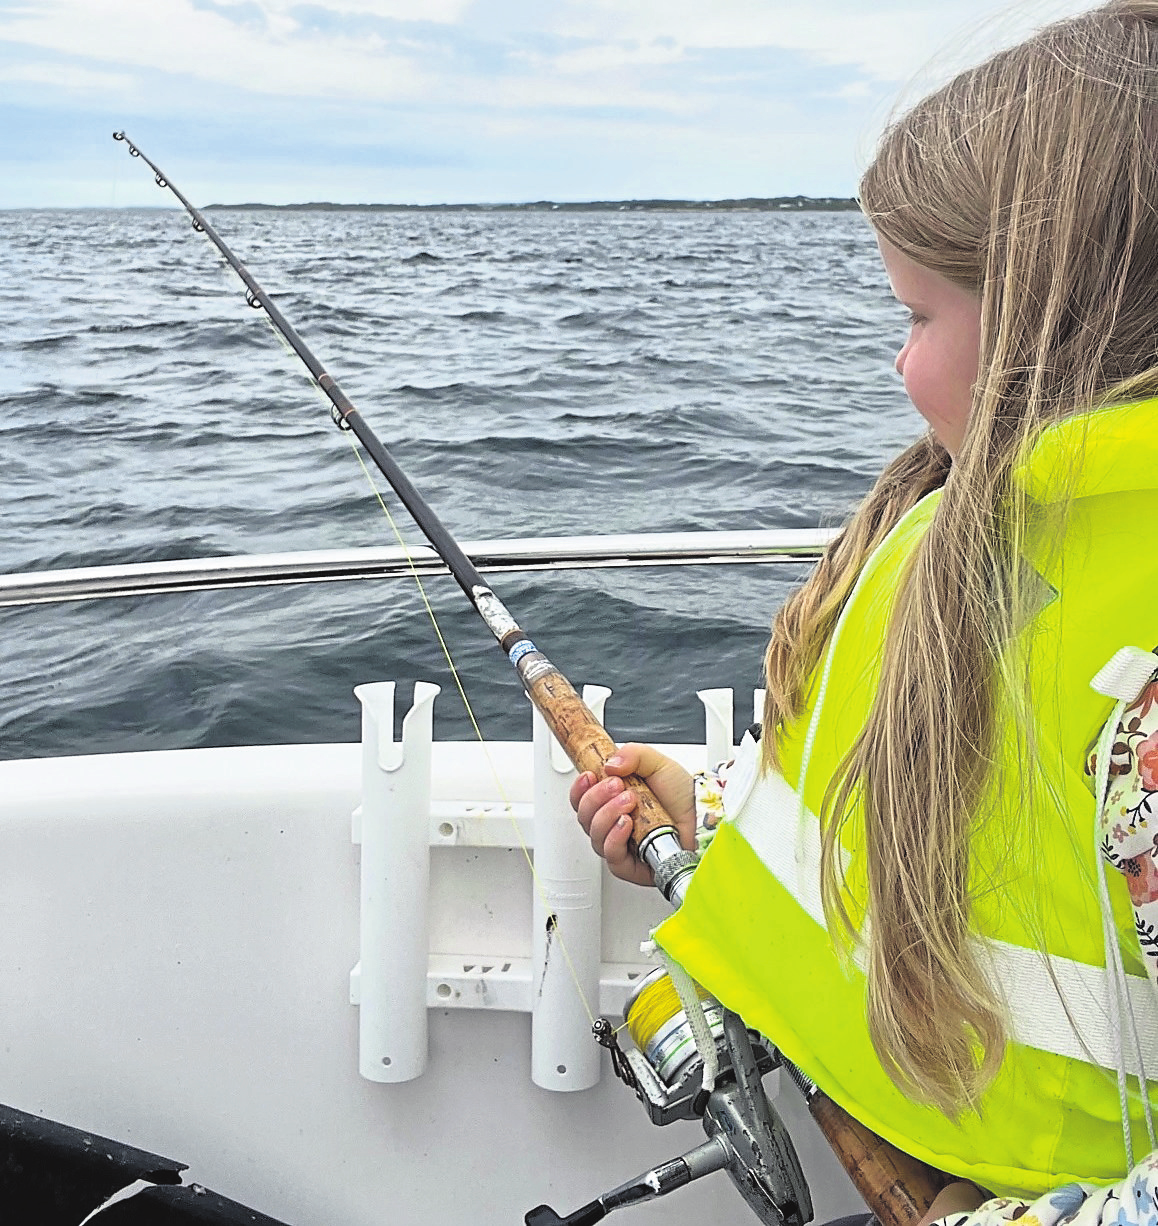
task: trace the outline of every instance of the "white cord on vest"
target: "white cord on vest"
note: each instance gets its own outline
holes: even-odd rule
[[[704,1009],[702,1000],[690,975],[662,950],[664,960],[689,1022],[697,1048],[703,1061],[702,1089],[708,1094],[714,1089],[719,1070],[718,1052]]]
[[[1105,861],[1101,849],[1100,818],[1108,796],[1110,763],[1121,720],[1127,708],[1134,703],[1155,670],[1155,655],[1135,647],[1122,647],[1089,683],[1095,691],[1117,701],[1100,734],[1097,749],[1095,789],[1095,854],[1106,963],[1110,987],[1109,1004],[1119,1055],[1117,1068],[1123,1139],[1128,1168],[1135,1164],[1129,1108],[1126,1047],[1122,1024],[1123,1012],[1128,1019],[1150,1149],[1158,1148],[1149,1096],[1148,1081],[1139,1033],[1131,1002],[1106,876]]]
[[[671,980],[690,1026],[695,1045],[703,1063],[702,1088],[708,1094],[714,1089],[719,1070],[718,1052],[702,1002],[694,981],[684,968],[652,939],[640,945],[645,954],[659,956]]]

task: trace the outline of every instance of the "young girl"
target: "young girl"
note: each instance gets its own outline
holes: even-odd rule
[[[990,1194],[1030,1198],[1069,1181],[1120,1181],[1139,1153],[1156,1147],[1137,1073],[1158,1075],[1158,1012],[1143,945],[1158,883],[1144,762],[1157,688],[1130,711],[1158,664],[1158,554],[1148,536],[1158,517],[1158,0],[1115,0],[995,56],[921,102],[887,132],[860,188],[894,293],[910,313],[911,331],[895,365],[931,432],[893,461],[813,574],[777,615],[766,657],[767,699],[759,746],[747,739],[726,780],[723,821],[693,877],[684,906],[657,930],[659,944],[723,1002],[772,1039],[820,1088],[888,1141]],[[580,777],[572,794],[582,825],[616,874],[642,882],[648,875],[627,849],[634,798],[618,776],[636,771],[648,778],[689,840],[696,820],[691,777],[650,747],[628,744],[608,764],[609,778]],[[940,1202],[931,1216],[984,1198],[965,1183]]]

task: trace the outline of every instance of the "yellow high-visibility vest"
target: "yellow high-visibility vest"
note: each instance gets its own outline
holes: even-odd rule
[[[1041,505],[1071,494],[1064,552],[1041,573],[1055,592],[1019,638],[1018,649],[1031,653],[1039,753],[1055,791],[1036,790],[1034,811],[1024,809],[1012,733],[999,734],[997,770],[971,846],[972,925],[985,962],[1008,1004],[1011,1041],[1004,1063],[976,1112],[955,1121],[908,1100],[887,1077],[868,1039],[863,972],[839,959],[824,923],[819,891],[819,810],[834,771],[867,717],[879,676],[880,656],[898,578],[940,504],[940,490],[926,497],[903,518],[866,564],[810,687],[807,710],[780,738],[783,776],[763,774],[754,743],[745,744],[724,792],[727,816],[691,880],[684,906],[657,929],[657,941],[707,989],[767,1036],[827,1094],[878,1134],[928,1163],[1002,1194],[1031,1197],[1071,1180],[1113,1181],[1127,1171],[1115,1071],[1120,1051],[1113,1030],[1096,880],[1095,801],[1082,771],[1085,757],[1114,703],[1091,689],[1090,681],[1120,647],[1158,645],[1158,399],[1077,416],[1045,432],[1017,476]],[[1158,1006],[1141,964],[1125,882],[1111,872],[1109,886],[1149,1076],[1158,1076]],[[854,809],[843,838],[851,914],[864,912],[863,822]],[[1137,1102],[1133,1103],[1134,1135],[1146,1144]]]

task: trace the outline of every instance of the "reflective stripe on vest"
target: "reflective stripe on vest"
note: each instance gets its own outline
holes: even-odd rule
[[[976,939],[975,950],[1008,1006],[1012,1039],[1029,1047],[1115,1070],[1119,1057],[1110,1011],[1110,983],[1105,969],[1056,955],[1049,958],[1039,951],[1001,941]],[[814,815],[802,805],[798,794],[779,774],[759,773],[759,744],[746,737],[724,793],[727,817],[768,871],[819,926],[826,927],[820,892],[820,826]],[[1129,975],[1130,998],[1144,1050],[1158,1051],[1158,1002],[1147,978]]]

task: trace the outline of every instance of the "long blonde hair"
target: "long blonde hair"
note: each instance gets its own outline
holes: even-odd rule
[[[843,603],[868,555],[904,512],[929,490],[943,486],[941,502],[899,582],[882,657],[880,681],[865,726],[836,772],[823,805],[822,888],[830,929],[850,942],[857,937],[845,906],[839,853],[842,829],[856,811],[863,815],[868,878],[867,1007],[871,1038],[885,1069],[899,1088],[953,1116],[973,1106],[1001,1063],[1007,1037],[1002,1004],[970,948],[970,841],[997,781],[992,767],[1000,728],[1008,728],[1018,749],[1018,772],[1029,778],[1037,768],[1028,663],[1009,648],[1039,595],[1020,562],[1031,505],[1010,473],[1044,427],[1078,411],[1158,393],[1158,0],[1118,0],[1050,27],[960,76],[913,108],[887,131],[861,185],[861,206],[876,232],[916,263],[977,294],[982,312],[979,370],[965,439],[951,464],[942,447],[925,438],[891,464],[811,577],[778,613],[766,658],[765,761],[775,767],[777,731],[801,715],[810,681]]]

